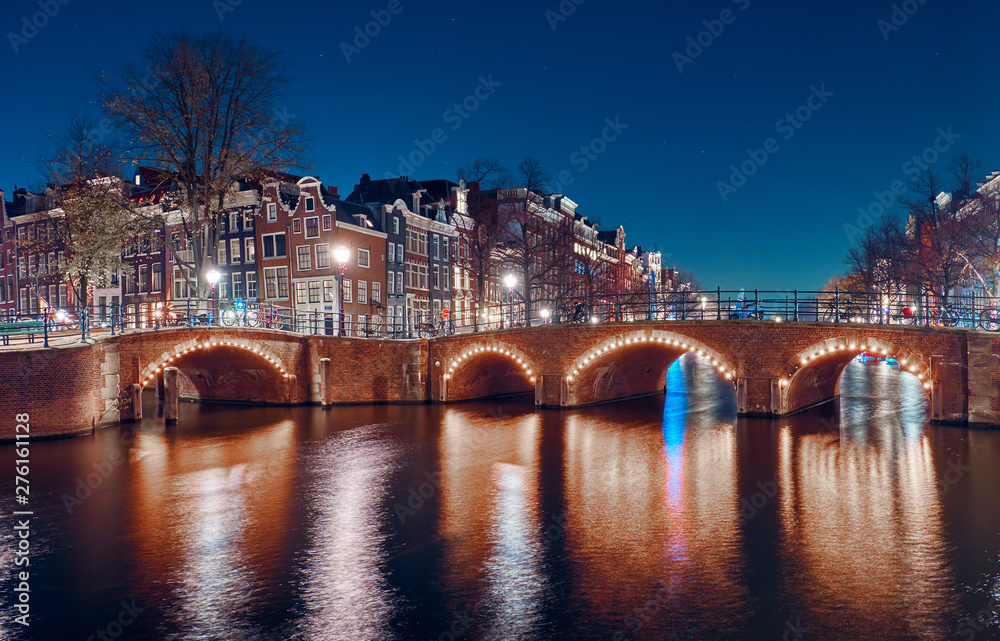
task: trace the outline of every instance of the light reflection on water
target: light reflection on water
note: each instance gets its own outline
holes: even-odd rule
[[[88,438],[38,443],[33,448],[33,623],[30,636],[0,618],[0,639],[85,638],[115,619],[125,599],[145,608],[123,638],[144,639],[670,639],[961,639],[960,619],[976,613],[1000,587],[1000,544],[996,489],[1000,483],[1000,432],[926,426],[926,397],[916,379],[881,364],[849,365],[841,382],[842,400],[780,421],[736,419],[734,389],[693,357],[684,357],[667,372],[667,395],[577,410],[535,412],[528,398],[442,406],[262,409],[185,406],[180,427],[167,430],[153,418],[130,440],[109,429]],[[123,461],[70,514],[64,495],[117,451]],[[13,578],[7,563],[0,570],[3,594],[12,594]],[[0,542],[6,559],[17,542],[4,530]],[[12,448],[3,447],[1,465],[13,462]],[[9,496],[2,497],[0,509],[14,509]]]

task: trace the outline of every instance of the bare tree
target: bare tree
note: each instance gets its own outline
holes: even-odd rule
[[[498,268],[500,264],[498,249],[501,237],[508,225],[507,212],[499,207],[496,195],[497,187],[507,181],[507,171],[496,158],[478,158],[458,171],[458,178],[467,188],[465,218],[457,220],[459,248],[456,259],[461,268],[468,271],[474,288],[473,311],[474,328],[478,328],[480,312],[485,303],[489,278]]]
[[[530,323],[532,311],[532,302],[542,297],[547,285],[551,285],[558,280],[558,274],[567,268],[572,255],[573,220],[568,220],[559,212],[548,209],[545,200],[544,191],[551,183],[551,178],[536,159],[529,157],[523,160],[511,177],[511,184],[497,191],[500,208],[505,211],[509,224],[504,240],[505,262],[522,275],[525,304],[525,321]]]
[[[33,246],[20,248],[27,253],[56,252],[63,254],[64,258],[57,267],[61,276],[70,284],[75,298],[82,305],[87,305],[89,284],[102,276],[128,269],[121,257],[125,245],[138,234],[151,230],[153,225],[149,218],[139,215],[128,198],[121,178],[121,161],[112,144],[95,134],[99,129],[91,119],[74,114],[66,131],[54,138],[54,148],[43,161],[42,169],[49,186],[46,191],[52,204],[46,213],[46,234],[36,234]]]
[[[302,128],[280,103],[286,80],[276,55],[261,49],[245,40],[221,33],[203,36],[182,33],[155,36],[138,63],[128,65],[104,83],[103,106],[137,161],[161,168],[181,186],[184,233],[191,239],[192,259],[185,271],[196,274],[208,268],[210,258],[216,254],[217,234],[212,233],[218,211],[224,210],[225,198],[240,177],[258,178],[269,171],[280,171],[300,166],[303,151]],[[203,278],[199,283],[203,291],[206,287]]]
[[[937,294],[945,303],[951,289],[959,284],[968,265],[965,256],[968,244],[968,230],[956,214],[961,205],[960,201],[952,198],[942,207],[938,198],[942,185],[932,168],[919,175],[912,190],[912,196],[903,202],[909,212],[906,255],[909,274],[908,279],[922,290]],[[959,178],[957,193],[961,193],[963,181]]]

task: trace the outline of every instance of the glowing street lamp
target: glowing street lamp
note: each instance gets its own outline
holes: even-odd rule
[[[543,320],[543,324],[547,324],[550,315],[550,311],[546,308],[542,308],[539,313]]]
[[[344,311],[344,277],[347,264],[350,257],[350,253],[349,249],[343,246],[339,246],[334,251],[334,257],[340,266],[340,274],[339,317],[339,336],[345,336],[344,322],[345,318]]]
[[[211,290],[211,296],[213,300],[213,324],[218,323],[218,300],[216,286],[220,279],[221,275],[217,270],[213,268],[205,275],[210,284]]]
[[[517,283],[517,278],[513,273],[509,273],[504,276],[504,284],[508,287],[510,296],[509,297],[509,327],[513,327],[513,301],[514,289]]]

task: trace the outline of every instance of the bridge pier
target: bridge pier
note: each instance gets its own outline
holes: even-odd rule
[[[541,374],[536,377],[535,384],[535,405],[545,407],[566,407],[568,400],[567,388],[565,376],[561,375]]]
[[[166,424],[176,423],[178,419],[179,407],[179,398],[180,394],[178,377],[179,371],[176,367],[164,368],[162,377],[164,384],[165,401],[164,410],[164,415]]]
[[[737,403],[737,414],[741,416],[760,417],[773,417],[780,416],[785,413],[782,401],[782,392],[781,379],[777,377],[745,377],[738,377],[736,381]]]

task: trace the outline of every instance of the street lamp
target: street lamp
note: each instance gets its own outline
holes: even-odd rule
[[[213,301],[213,324],[218,323],[218,302],[216,286],[220,279],[220,274],[217,270],[213,268],[205,275],[210,284],[211,290],[211,294]]]
[[[548,308],[544,308],[539,311],[540,315],[543,320],[543,324],[547,324],[548,323],[548,319],[550,315],[550,310],[546,309]]]
[[[504,284],[508,287],[510,296],[509,297],[509,327],[513,327],[513,301],[514,289],[517,283],[517,277],[512,273],[508,273],[504,278]]]
[[[343,246],[339,246],[334,251],[335,260],[340,264],[340,279],[339,314],[339,336],[345,336],[344,323],[345,316],[344,313],[344,276],[347,264],[350,257],[350,253],[349,249]]]

